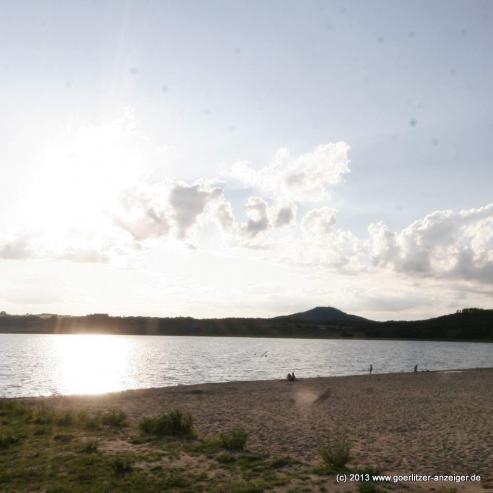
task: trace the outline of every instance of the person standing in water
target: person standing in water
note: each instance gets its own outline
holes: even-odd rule
[[[414,367],[414,373],[417,373],[418,369],[418,365],[417,363]]]
[[[370,364],[369,371],[369,375],[371,375],[373,370],[373,368],[372,364]]]

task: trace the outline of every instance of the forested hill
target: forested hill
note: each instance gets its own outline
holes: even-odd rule
[[[257,318],[196,319],[189,317],[166,318],[144,317],[114,317],[104,314],[96,314],[84,316],[67,316],[50,314],[34,315],[11,315],[0,311],[0,333],[95,333],[151,335],[227,336],[273,337],[322,338],[371,338],[493,341],[493,310],[465,309],[452,314],[426,320],[412,321],[394,321],[378,322],[351,315],[330,307],[318,307],[306,312],[268,319]]]

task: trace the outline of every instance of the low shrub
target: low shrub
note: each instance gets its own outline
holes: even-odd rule
[[[54,440],[62,443],[68,443],[72,441],[74,437],[73,435],[69,434],[57,434],[53,436],[53,438]]]
[[[123,411],[119,410],[112,409],[112,410],[106,412],[102,414],[101,419],[101,423],[106,426],[110,426],[112,427],[119,428],[123,427],[127,425],[127,415]]]
[[[11,446],[16,444],[20,442],[20,437],[16,435],[8,434],[0,434],[0,450],[5,449]]]
[[[292,465],[295,462],[289,457],[273,457],[270,464],[272,468],[277,469]]]
[[[56,409],[43,405],[38,405],[32,409],[30,417],[31,422],[40,425],[51,425],[63,427],[68,427],[77,425],[80,421],[77,413],[71,410],[62,410]]]
[[[81,421],[81,426],[85,429],[89,431],[96,431],[100,429],[101,427],[101,416],[98,414],[99,415],[89,416],[85,419]]]
[[[248,433],[238,427],[234,427],[229,433],[225,434],[221,433],[219,439],[222,447],[228,450],[232,450],[239,451],[244,450],[246,443],[248,439]]]
[[[114,473],[118,475],[121,475],[126,474],[132,471],[132,466],[130,462],[126,459],[121,457],[116,457],[118,458],[113,459],[111,463],[111,467]]]
[[[81,452],[88,453],[94,453],[98,451],[98,442],[95,440],[89,440],[85,442],[84,442],[81,448]]]
[[[350,445],[348,441],[345,437],[339,435],[328,439],[321,445],[319,452],[324,464],[329,467],[338,468],[344,468],[349,460],[350,458]]]
[[[56,414],[54,410],[43,405],[39,405],[34,407],[31,414],[31,421],[36,424],[43,425],[49,425],[54,424]]]
[[[221,454],[216,457],[217,462],[221,463],[222,464],[230,464],[236,462],[236,458],[235,455],[228,453],[223,453],[225,454]]]
[[[17,417],[22,417],[29,416],[32,410],[25,403],[18,401],[0,400],[0,416]]]
[[[54,413],[54,419],[53,419],[56,425],[61,426],[72,426],[74,423],[74,416],[72,412],[70,411],[59,411],[58,413]]]
[[[140,421],[139,425],[142,432],[159,437],[165,436],[186,437],[191,437],[194,435],[193,430],[193,422],[190,414],[179,410],[176,410],[169,413],[161,415],[157,417],[148,417]]]

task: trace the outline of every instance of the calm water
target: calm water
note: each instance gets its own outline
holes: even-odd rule
[[[295,370],[298,377],[305,377],[360,374],[366,371],[371,362],[375,373],[410,371],[416,362],[422,370],[486,367],[493,367],[493,344],[481,343],[405,341],[330,340],[194,337],[152,336],[72,335],[46,335],[0,334],[0,396],[27,396],[56,394],[97,393],[127,389],[211,382],[284,378],[289,371]]]

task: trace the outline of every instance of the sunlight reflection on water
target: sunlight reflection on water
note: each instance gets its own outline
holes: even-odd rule
[[[94,394],[127,389],[210,382],[275,379],[282,378],[293,369],[299,377],[364,374],[371,362],[375,373],[410,371],[417,362],[421,370],[428,370],[485,367],[493,367],[493,344],[483,343],[406,341],[329,340],[253,338],[151,336],[0,334],[0,396],[18,396],[64,394]]]
[[[128,371],[132,346],[132,341],[124,337],[116,337],[108,335],[74,335],[67,337],[58,337],[55,341],[58,362],[57,369],[58,392],[64,394],[76,394],[99,393],[107,392],[112,390],[125,388],[125,375]]]

